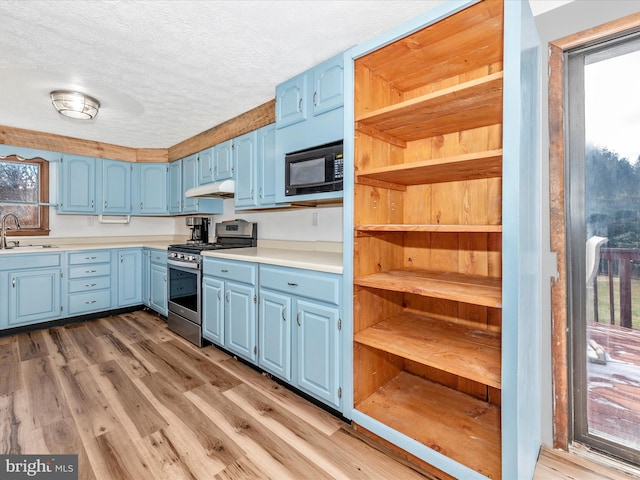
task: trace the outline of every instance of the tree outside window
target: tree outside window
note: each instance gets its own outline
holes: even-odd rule
[[[49,166],[47,161],[43,159],[23,159],[14,155],[4,158],[0,158],[0,217],[8,213],[13,213],[18,216],[22,229],[18,230],[13,229],[7,231],[7,236],[33,236],[49,234],[49,214],[47,205],[49,201]],[[7,224],[13,226],[12,222],[8,220]]]

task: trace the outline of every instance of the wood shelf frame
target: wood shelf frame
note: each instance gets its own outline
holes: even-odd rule
[[[401,142],[405,142],[502,123],[502,113],[503,71],[495,73],[380,109],[360,116],[355,119],[355,128],[373,136],[380,131],[380,139],[387,141],[390,135]]]
[[[502,233],[502,225],[456,224],[364,224],[355,226],[356,235],[395,232],[405,232],[448,233]]]
[[[363,179],[405,186],[414,185],[439,183],[453,181],[500,177],[502,176],[502,149],[493,150],[409,163],[376,168],[358,172],[355,177],[357,183]]]
[[[412,269],[402,269],[377,273],[354,279],[354,285],[393,291],[397,291],[430,297],[456,301],[477,305],[495,308],[502,308],[502,282],[500,278],[464,274],[448,272],[441,272]]]
[[[357,410],[371,417],[490,478],[501,478],[501,445],[500,408],[496,406],[406,372],[402,372],[355,407]]]
[[[501,389],[501,333],[477,329],[435,319],[410,311],[406,311],[401,314],[378,323],[355,334],[356,342],[432,367],[496,388]]]

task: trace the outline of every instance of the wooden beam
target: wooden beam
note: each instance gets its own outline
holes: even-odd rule
[[[266,103],[244,113],[217,126],[203,132],[180,143],[169,148],[168,153],[168,160],[173,161],[184,157],[238,136],[274,122],[275,120],[275,98]]]
[[[82,155],[93,157],[106,158],[133,162],[137,161],[137,149],[99,142],[64,136],[5,126],[0,126],[0,143],[9,145]]]

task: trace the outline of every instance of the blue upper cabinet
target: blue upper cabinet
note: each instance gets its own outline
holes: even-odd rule
[[[132,210],[131,189],[131,180],[133,164],[129,162],[106,159],[102,161],[102,192],[101,213],[106,214],[130,214]]]
[[[253,131],[239,137],[234,140],[234,167],[236,175],[236,182],[234,200],[235,207],[254,207],[257,203],[256,181],[257,157],[257,132]]]
[[[307,118],[308,105],[307,90],[308,74],[305,72],[281,84],[276,87],[276,122],[277,128],[281,128],[303,121]]]
[[[312,99],[314,115],[319,115],[326,112],[343,106],[344,102],[344,76],[343,57],[341,55],[330,59],[317,66],[312,70],[314,91]]]
[[[168,196],[169,214],[180,214],[182,211],[183,196],[182,177],[182,160],[179,160],[169,163],[169,189]]]
[[[62,213],[95,214],[97,211],[96,190],[96,166],[99,162],[99,159],[84,156],[64,154],[61,160],[59,176],[58,213]]]
[[[233,155],[232,151],[233,147],[232,140],[228,140],[213,147],[213,180],[216,181],[232,178],[233,174]]]
[[[214,147],[211,147],[204,150],[199,153],[199,161],[198,182],[200,185],[213,182],[214,180]]]
[[[276,137],[276,131],[275,124],[271,124],[260,128],[257,132],[257,141],[258,145],[257,154],[257,183],[258,187],[257,202],[259,207],[274,206],[276,201],[275,189],[276,179],[275,167],[276,159],[275,147]]]
[[[197,154],[194,154],[182,159],[182,181],[183,193],[190,189],[199,185],[198,180],[199,163]],[[197,213],[198,209],[198,198],[189,198],[185,197],[183,200],[183,204],[182,213]]]
[[[286,154],[342,140],[344,136],[344,54],[342,53],[325,61],[313,68],[281,84],[276,87],[276,137],[274,165],[275,183],[275,202],[280,204],[298,201],[309,201],[339,199],[343,196],[342,191],[301,195],[290,197],[286,196],[284,187],[285,169],[284,158]],[[297,113],[294,109],[294,97],[303,110]],[[312,113],[307,113],[310,107]]]
[[[140,164],[134,164],[134,179],[132,183],[136,187],[132,193],[133,197],[133,213],[140,215],[165,215],[168,213],[169,191],[168,175],[169,167],[168,163],[142,163]]]

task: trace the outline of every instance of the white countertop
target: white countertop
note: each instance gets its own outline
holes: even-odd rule
[[[338,252],[315,250],[293,249],[264,247],[258,246],[259,247],[233,249],[202,252],[202,256],[244,261],[298,268],[339,274],[343,274],[343,262],[342,253]]]
[[[343,274],[343,257],[338,244],[322,242],[258,241],[258,247],[232,249],[202,252],[202,256],[267,264],[339,274]],[[84,241],[80,238],[68,239],[57,239],[51,238],[49,243],[41,241],[40,245],[52,245],[52,247],[44,248],[29,240],[20,243],[26,245],[33,243],[33,247],[24,246],[20,248],[0,249],[0,255],[11,254],[54,253],[72,251],[126,248],[146,248],[167,250],[168,245],[185,242],[174,239],[134,238],[120,237],[111,241],[91,238]]]

